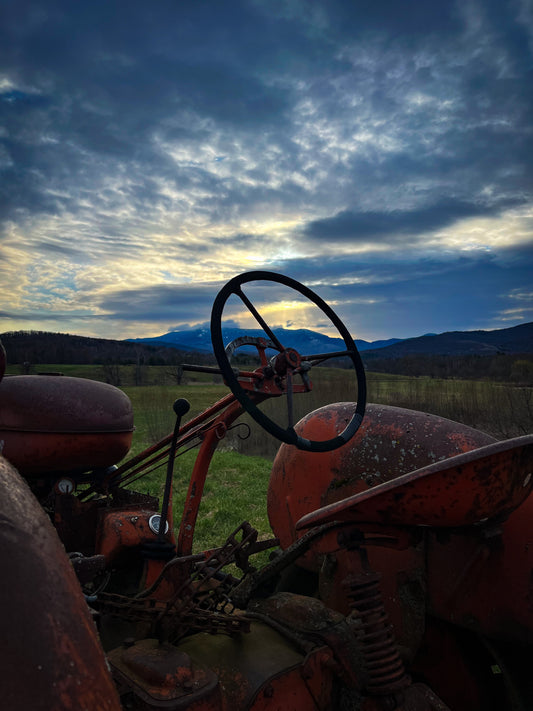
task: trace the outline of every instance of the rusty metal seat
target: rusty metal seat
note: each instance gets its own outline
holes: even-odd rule
[[[307,529],[334,520],[358,523],[374,523],[391,526],[463,527],[498,518],[504,519],[528,497],[533,487],[533,434],[487,445],[415,470],[379,485],[323,507],[303,516],[296,524],[296,529]]]

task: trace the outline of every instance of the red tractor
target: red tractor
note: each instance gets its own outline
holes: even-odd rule
[[[533,611],[533,435],[502,442],[460,424],[420,412],[366,403],[365,372],[350,333],[329,306],[308,288],[288,278],[266,272],[250,272],[232,280],[219,292],[212,310],[211,335],[218,368],[183,366],[222,375],[232,392],[203,413],[182,424],[189,403],[177,400],[175,433],[118,467],[132,442],[133,416],[129,399],[117,388],[87,380],[48,376],[5,376],[0,385],[0,481],[2,701],[6,711],[157,709],[202,711],[351,710],[525,711],[532,709]],[[272,468],[267,509],[275,538],[264,541],[246,520],[215,549],[198,553],[193,550],[194,531],[209,464],[217,446],[243,410],[282,442]],[[336,329],[346,346],[338,352],[306,354],[284,347],[245,291],[257,280],[284,285],[310,300]],[[313,387],[311,370],[342,356],[352,364],[358,397],[323,407],[294,422],[294,395],[303,400]],[[199,444],[177,536],[172,521],[172,485],[174,456]],[[224,310],[230,297],[242,304],[265,333],[224,344],[222,327]],[[130,486],[149,469],[167,463],[163,501],[135,491]],[[272,398],[284,398],[286,419],[282,425],[259,407]],[[257,356],[258,367],[238,370],[231,362],[240,351]],[[254,556],[272,548],[269,563],[254,566]],[[0,378],[6,361],[0,354]]]

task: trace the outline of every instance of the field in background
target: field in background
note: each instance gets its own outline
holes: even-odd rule
[[[533,388],[487,382],[418,378],[368,373],[368,401],[430,412],[474,427],[502,439],[533,432]],[[215,546],[246,518],[257,528],[263,538],[271,536],[266,510],[266,496],[271,465],[280,443],[267,433],[246,414],[238,420],[249,424],[249,437],[240,440],[244,427],[235,428],[221,443],[212,463],[197,525],[195,550]],[[172,404],[177,397],[186,397],[192,404],[191,415],[196,414],[227,393],[227,388],[220,384],[195,382],[178,386],[153,386],[124,388],[133,402],[137,428],[135,449],[158,439],[173,429]],[[307,412],[328,403],[347,400],[352,385],[348,371],[324,369],[312,392],[295,397],[296,421]],[[189,452],[177,460],[177,474],[175,478],[175,521],[180,520],[184,496],[195,452]],[[267,401],[261,409],[282,422],[286,403],[284,398]],[[161,472],[160,483],[165,475]]]
[[[216,453],[208,477],[195,537],[195,550],[216,546],[245,518],[258,529],[262,538],[271,536],[266,510],[266,496],[271,465],[280,443],[261,428],[246,414],[239,419],[250,427],[247,439],[239,439],[245,428],[239,427],[230,432]],[[367,373],[368,401],[430,412],[480,429],[500,439],[533,432],[533,389],[488,382],[419,378]],[[191,401],[191,417],[228,393],[227,388],[204,376],[203,380],[177,386],[153,386],[124,388],[133,402],[137,428],[135,450],[159,439],[172,430],[174,422],[171,408],[176,397],[185,397]],[[296,420],[308,412],[328,403],[350,399],[353,392],[353,382],[349,371],[325,368],[313,375],[313,392],[295,397]],[[177,460],[175,483],[175,521],[180,520],[184,496],[196,452],[188,452]],[[265,402],[261,409],[283,423],[286,401],[278,398]],[[162,470],[158,479],[160,487],[165,474]]]
[[[487,381],[472,381],[401,376],[367,373],[368,401],[429,412],[479,429],[499,439],[504,439],[533,432],[533,388]],[[172,386],[166,385],[124,388],[132,400],[136,417],[136,425],[140,430],[139,444],[155,442],[173,428],[172,402],[179,396],[191,400],[191,417],[229,392],[223,384],[213,383],[213,377],[195,375],[195,380]],[[296,421],[306,413],[328,403],[356,399],[356,390],[349,370],[323,368],[313,376],[313,392],[295,396],[295,417]],[[238,428],[221,443],[221,450],[235,450],[245,454],[273,458],[279,445],[273,438],[254,423],[247,415],[239,419],[251,426],[248,439],[239,439],[244,433],[244,428]],[[286,399],[274,398],[260,407],[285,427]]]
[[[368,401],[430,412],[474,427],[502,439],[533,432],[533,388],[492,382],[439,379],[367,373]],[[195,537],[195,550],[217,546],[246,518],[257,528],[263,538],[271,536],[266,511],[266,495],[272,460],[279,446],[276,440],[245,415],[239,420],[249,424],[250,432],[246,439],[240,439],[247,428],[242,426],[231,431],[216,452],[208,477]],[[130,456],[138,453],[173,430],[174,420],[172,405],[176,398],[183,397],[192,402],[187,421],[229,392],[218,376],[188,373],[180,376],[165,366],[148,366],[142,376],[143,386],[135,385],[135,366],[121,366],[117,376],[133,404],[136,429]],[[296,422],[303,414],[328,403],[355,399],[354,379],[349,370],[321,368],[313,370],[313,392],[295,396]],[[179,523],[185,495],[196,452],[192,450],[177,458],[174,481],[174,502],[175,522]],[[103,369],[98,366],[48,366],[39,366],[39,372],[62,372],[67,375],[105,380]],[[166,467],[162,467],[135,484],[134,488],[161,497]],[[284,398],[270,400],[264,404],[265,411],[284,425],[286,403]],[[19,369],[11,368],[7,372],[20,373]]]
[[[414,377],[367,372],[368,401],[419,410],[442,416],[482,430],[499,439],[503,439],[533,432],[533,387],[490,381]],[[141,371],[135,366],[116,366],[112,372],[106,366],[45,365],[37,367],[39,372],[61,372],[66,375],[112,381],[127,392],[133,403],[137,429],[133,453],[158,440],[173,429],[172,404],[177,397],[187,398],[192,404],[187,420],[229,392],[220,377],[199,373],[180,373],[172,366],[143,366]],[[305,413],[330,402],[351,400],[357,398],[352,371],[335,368],[318,368],[313,370],[313,392],[295,396],[296,421]],[[252,429],[249,439],[240,440],[235,432],[221,448],[237,449],[243,453],[273,458],[278,445],[271,436],[265,433],[248,419],[243,417]],[[285,400],[273,399],[261,406],[265,411],[285,426]],[[21,373],[18,366],[8,366],[7,373]]]

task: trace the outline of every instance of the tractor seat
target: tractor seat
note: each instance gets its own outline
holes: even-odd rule
[[[407,473],[397,478],[323,507],[303,516],[296,525],[296,529],[306,529],[331,521],[344,521],[356,523],[376,523],[384,525],[441,527],[448,528],[468,526],[497,518],[505,518],[528,497],[533,487],[533,434],[490,444],[449,458]]]

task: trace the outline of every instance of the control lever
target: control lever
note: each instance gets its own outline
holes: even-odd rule
[[[176,421],[170,446],[163,500],[158,532],[158,542],[163,544],[166,531],[168,507],[170,498],[170,492],[172,483],[174,466],[175,455],[182,417],[190,410],[190,405],[189,401],[183,398],[178,398],[173,405],[173,409],[176,415]]]

